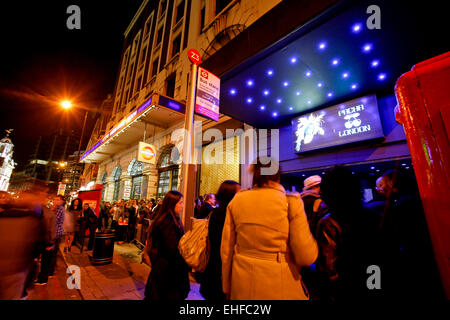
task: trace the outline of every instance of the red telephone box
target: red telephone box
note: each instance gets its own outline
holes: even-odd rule
[[[439,268],[442,282],[447,298],[450,299],[450,139],[450,52],[443,54],[415,65],[412,70],[402,75],[397,81],[395,89],[397,100],[399,105],[396,109],[396,118],[404,127],[418,184],[437,263]]]

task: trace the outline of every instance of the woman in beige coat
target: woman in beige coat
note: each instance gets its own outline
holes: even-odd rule
[[[300,268],[314,263],[318,254],[318,246],[310,232],[302,201],[299,194],[287,195],[283,187],[279,184],[280,180],[279,169],[274,175],[267,175],[261,174],[261,169],[267,170],[269,165],[262,165],[259,159],[256,164],[252,166],[254,187],[250,190],[242,191],[235,196],[228,206],[222,237],[221,249],[223,290],[228,298],[234,300],[303,300],[308,299],[308,293],[301,280]]]

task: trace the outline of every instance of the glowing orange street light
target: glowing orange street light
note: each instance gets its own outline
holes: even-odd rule
[[[70,101],[66,100],[65,100],[61,102],[61,106],[65,109],[67,109],[71,108],[72,105]]]

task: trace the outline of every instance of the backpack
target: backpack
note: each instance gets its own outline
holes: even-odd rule
[[[210,213],[206,219],[200,219],[192,218],[192,229],[185,233],[179,241],[178,248],[181,255],[189,266],[197,271],[202,272],[205,270],[208,263],[210,252],[210,246],[208,233]]]

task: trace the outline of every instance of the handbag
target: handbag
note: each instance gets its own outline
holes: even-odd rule
[[[203,272],[205,270],[209,260],[210,250],[210,246],[208,232],[211,212],[206,219],[200,219],[192,218],[192,229],[185,233],[179,241],[178,248],[181,255],[189,266],[199,272]]]

